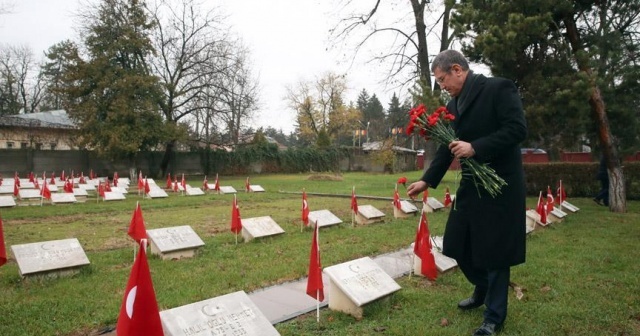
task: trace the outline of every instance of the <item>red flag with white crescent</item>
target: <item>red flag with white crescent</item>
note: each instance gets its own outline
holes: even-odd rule
[[[547,202],[546,206],[547,213],[549,213],[553,211],[554,207],[554,199],[553,194],[549,186],[548,185],[547,194]]]
[[[220,188],[218,175],[217,173],[216,176],[214,188],[215,191],[220,191]]]
[[[145,194],[149,194],[150,190],[150,186],[148,182],[148,180],[145,176],[144,184],[144,188]]]
[[[172,189],[172,182],[170,173],[168,173],[167,176],[166,185],[166,189]]]
[[[539,215],[540,217],[540,222],[543,224],[547,224],[547,212],[542,198],[542,194],[540,191],[538,202],[536,209],[536,211]]]
[[[452,202],[451,196],[450,193],[448,186],[445,191],[444,204],[445,207],[448,207]]]
[[[397,184],[396,184],[394,192],[393,204],[396,209],[400,210],[402,209],[401,204],[401,202],[397,187]]]
[[[159,311],[146,254],[146,240],[143,240],[132,268],[126,287],[116,327],[116,332],[118,336],[136,336],[140,335],[157,336],[164,336]]]

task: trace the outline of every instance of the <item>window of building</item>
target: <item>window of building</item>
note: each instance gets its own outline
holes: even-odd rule
[[[28,143],[26,142],[21,142],[21,148],[23,149],[27,149],[28,147]]]
[[[36,143],[35,149],[38,150],[42,150],[43,146],[43,143]]]
[[[7,148],[10,149],[14,148],[14,143],[12,142],[7,142],[6,145]]]
[[[51,144],[50,142],[50,148],[51,150],[55,150],[56,149],[56,145],[58,144],[52,142]]]

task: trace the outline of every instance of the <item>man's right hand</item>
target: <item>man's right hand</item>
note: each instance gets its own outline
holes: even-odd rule
[[[427,183],[421,180],[416,182],[415,182],[408,186],[407,189],[407,195],[412,199],[428,188],[428,187]]]

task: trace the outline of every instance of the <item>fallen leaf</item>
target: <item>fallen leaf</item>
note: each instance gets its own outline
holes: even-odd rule
[[[449,323],[448,319],[444,318],[441,318],[440,326],[441,325],[443,327],[445,327],[449,325]]]

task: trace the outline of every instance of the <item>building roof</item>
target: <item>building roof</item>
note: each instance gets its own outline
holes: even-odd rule
[[[374,141],[370,142],[366,142],[362,144],[362,149],[365,151],[377,151],[381,150],[383,146],[383,142],[381,141]],[[403,147],[397,146],[392,146],[392,150],[396,152],[415,153],[419,152],[418,151]]]
[[[12,115],[7,115],[0,117],[0,126],[13,126],[30,127],[53,128],[77,129],[77,127],[73,121],[69,117],[65,110],[55,110],[51,111],[41,112]]]

